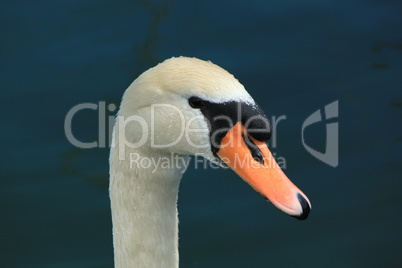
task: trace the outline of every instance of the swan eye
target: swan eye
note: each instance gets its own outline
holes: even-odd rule
[[[200,107],[204,106],[204,101],[201,99],[197,97],[193,97],[189,98],[189,103],[192,108],[202,108]]]

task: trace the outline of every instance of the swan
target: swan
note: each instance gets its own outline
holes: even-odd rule
[[[141,74],[125,91],[114,126],[110,156],[110,192],[113,232],[115,268],[140,267],[178,267],[179,260],[178,247],[178,221],[177,204],[179,184],[191,156],[201,156],[222,166],[228,166],[253,188],[275,206],[287,214],[302,220],[308,216],[311,207],[310,200],[286,176],[275,161],[265,142],[271,137],[271,126],[265,114],[237,79],[224,69],[208,61],[185,57],[175,57],[166,60]]]

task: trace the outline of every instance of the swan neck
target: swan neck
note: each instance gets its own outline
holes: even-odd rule
[[[130,151],[130,161],[119,160],[117,151],[112,147],[110,161],[110,193],[112,214],[115,263],[115,268],[138,267],[178,267],[178,228],[177,205],[179,183],[188,161],[188,157],[169,154],[138,152],[134,150]],[[136,163],[132,161],[133,157],[139,157]]]

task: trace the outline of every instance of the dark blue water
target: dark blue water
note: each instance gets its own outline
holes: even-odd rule
[[[108,149],[78,150],[68,142],[64,133],[64,118],[70,108],[80,103],[105,101],[118,104],[124,89],[143,71],[169,57],[183,55],[209,60],[227,69],[236,76],[269,115],[287,116],[278,126],[278,142],[273,151],[286,160],[286,173],[309,197],[314,206],[308,221],[300,222],[277,211],[229,170],[197,169],[192,165],[182,181],[179,200],[180,222],[180,267],[402,267],[402,194],[402,3],[398,1],[215,1],[206,2],[174,1],[82,1],[2,1],[0,12],[1,29],[0,74],[2,125],[1,131],[0,234],[0,267],[113,267],[113,257],[110,213],[107,187]],[[339,166],[335,168],[321,162],[308,153],[301,143],[301,127],[305,119],[315,111],[338,99],[340,116],[332,121],[339,123]],[[80,113],[73,121],[74,135],[83,141],[94,141],[98,135],[98,114],[89,110]],[[308,145],[323,151],[325,143],[325,122],[314,124],[305,134]]]

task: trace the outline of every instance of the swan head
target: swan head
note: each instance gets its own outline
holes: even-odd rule
[[[245,89],[243,85],[227,71],[212,63],[194,58],[179,57],[169,59],[148,70],[139,76],[124,93],[115,129],[119,136],[114,135],[114,146],[121,148],[126,147],[135,148],[144,153],[155,155],[163,155],[171,153],[181,155],[197,155],[230,167],[253,188],[277,207],[284,212],[299,219],[307,219],[311,206],[308,199],[285,175],[275,161],[265,142],[271,137],[271,126],[268,118]]]

